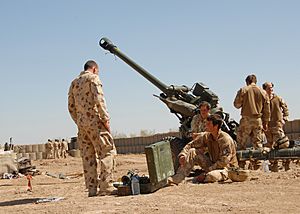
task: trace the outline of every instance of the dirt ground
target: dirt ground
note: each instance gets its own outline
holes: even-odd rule
[[[113,195],[88,198],[85,189],[83,176],[75,177],[68,179],[63,179],[55,178],[45,175],[46,172],[55,174],[62,173],[66,175],[78,174],[82,172],[81,158],[76,158],[69,157],[66,159],[34,161],[33,165],[43,173],[33,177],[33,192],[27,192],[27,182],[26,178],[22,178],[9,180],[5,179],[0,180],[0,213],[19,213],[17,214],[26,213],[300,213],[300,166],[293,163],[291,171],[283,172],[282,170],[276,173],[265,173],[260,170],[256,171],[251,171],[250,179],[244,182],[238,183],[229,182],[209,184],[193,184],[188,180],[178,186],[165,187],[153,193],[133,196],[121,196]],[[117,168],[114,177],[119,178],[131,169],[138,169],[140,175],[144,174],[148,174],[145,155],[118,155],[117,160]],[[39,199],[50,197],[63,197],[64,199],[56,202],[34,203]]]

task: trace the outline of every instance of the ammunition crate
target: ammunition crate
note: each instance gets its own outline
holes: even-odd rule
[[[147,162],[148,171],[149,173],[150,183],[144,184],[140,184],[140,189],[142,194],[145,193],[150,193],[155,191],[167,185],[167,178],[173,175],[174,175],[174,169],[171,150],[169,141],[165,140],[166,141],[161,141],[150,145],[145,147],[145,151]]]

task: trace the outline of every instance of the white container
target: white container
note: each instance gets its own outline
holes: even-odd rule
[[[136,195],[140,194],[140,187],[139,180],[136,176],[132,176],[131,183],[131,185],[132,195]]]
[[[269,168],[269,164],[270,164],[268,160],[264,160],[262,163],[262,171],[266,173],[269,173],[270,172]]]

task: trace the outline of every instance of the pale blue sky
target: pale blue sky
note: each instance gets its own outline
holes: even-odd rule
[[[110,54],[106,54],[97,44],[102,36],[110,38],[120,49],[167,85],[173,84],[190,86],[199,81],[203,82],[220,97],[220,104],[234,119],[239,120],[239,110],[233,108],[232,103],[238,89],[243,86],[245,77],[252,73],[257,74],[259,85],[266,81],[274,81],[275,91],[287,101],[290,109],[290,119],[300,118],[299,84],[300,52],[300,1],[263,1],[259,0],[243,1],[239,0],[183,1],[176,0],[164,1],[159,0],[147,1],[140,0],[116,1],[63,1],[59,0],[45,1],[31,0],[23,1],[12,0],[8,1],[0,0],[0,65],[1,69],[0,88],[1,105],[0,110],[0,144],[4,143],[12,136],[16,144],[39,143],[45,142],[49,138],[62,138],[75,136],[77,130],[67,111],[67,94],[70,83],[79,73],[86,60],[94,58],[100,65],[100,77],[104,85],[104,90],[111,119],[112,130],[121,134],[139,133],[140,129],[162,132],[177,128],[179,123],[175,116],[169,113],[168,108],[151,94],[160,94],[158,89],[121,61]]]

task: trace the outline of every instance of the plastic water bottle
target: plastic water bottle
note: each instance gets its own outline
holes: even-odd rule
[[[262,163],[262,168],[263,172],[267,172],[266,173],[270,172],[269,167],[269,161],[268,160],[264,160]]]
[[[132,176],[131,183],[131,185],[132,195],[136,195],[140,194],[140,186],[138,177],[136,175]]]

